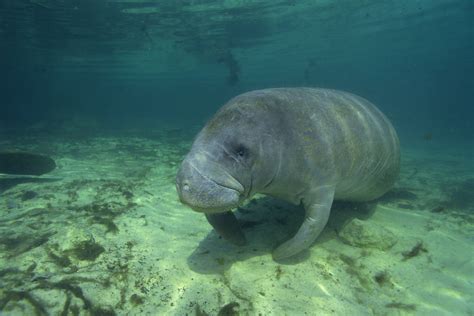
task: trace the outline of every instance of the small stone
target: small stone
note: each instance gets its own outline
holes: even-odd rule
[[[339,235],[340,238],[345,242],[350,245],[363,248],[373,248],[381,250],[387,250],[391,248],[396,244],[397,240],[396,236],[389,230],[370,221],[364,221],[354,218],[347,224],[343,228]]]

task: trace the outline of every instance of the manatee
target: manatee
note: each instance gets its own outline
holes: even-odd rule
[[[232,210],[258,192],[305,207],[305,218],[296,234],[273,251],[273,259],[278,260],[288,258],[308,248],[318,237],[327,223],[333,200],[341,200],[361,202],[376,199],[388,191],[393,185],[399,173],[400,157],[399,140],[395,130],[387,118],[368,100],[347,92],[317,88],[274,88],[248,92],[234,97],[216,113],[199,133],[182,163],[176,177],[177,192],[181,201],[195,211],[204,213],[214,229],[226,239],[238,245],[246,244],[245,237]]]

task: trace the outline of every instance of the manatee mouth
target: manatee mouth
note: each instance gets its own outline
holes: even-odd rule
[[[205,173],[192,161],[184,161],[181,167],[176,180],[176,186],[181,202],[187,205],[195,211],[209,214],[225,212],[238,206],[242,199],[245,190],[242,184],[219,165],[215,163],[206,162]]]
[[[190,166],[202,177],[209,181],[214,183],[218,186],[232,190],[236,191],[240,194],[243,194],[245,189],[241,183],[226,171],[224,169],[220,168],[219,169],[219,173],[220,173],[219,177],[211,177],[207,176],[203,173],[192,163],[190,163]]]

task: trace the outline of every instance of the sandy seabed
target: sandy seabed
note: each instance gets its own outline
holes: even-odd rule
[[[358,204],[335,202],[328,226],[312,248],[286,263],[275,263],[271,257],[271,250],[295,232],[303,216],[301,207],[258,195],[236,211],[248,240],[248,246],[236,247],[219,238],[203,216],[180,204],[175,189],[175,176],[180,162],[190,147],[196,128],[191,131],[168,127],[151,132],[112,133],[100,135],[80,135],[73,133],[50,135],[39,133],[34,136],[17,135],[0,140],[0,150],[15,149],[48,154],[56,160],[57,169],[45,177],[26,179],[0,178],[0,312],[6,315],[474,315],[474,174],[472,144],[437,144],[436,140],[422,141],[416,145],[402,147],[402,172],[395,188],[377,201]]]

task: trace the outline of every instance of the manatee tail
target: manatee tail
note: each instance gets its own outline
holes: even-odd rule
[[[47,156],[25,152],[0,152],[0,174],[27,175],[33,175],[38,176],[50,172],[56,168],[56,164],[54,160]]]
[[[231,211],[228,211],[224,213],[209,214],[205,214],[208,221],[216,231],[220,235],[225,239],[234,244],[240,246],[246,245],[246,239],[242,231],[238,221],[235,216]]]

